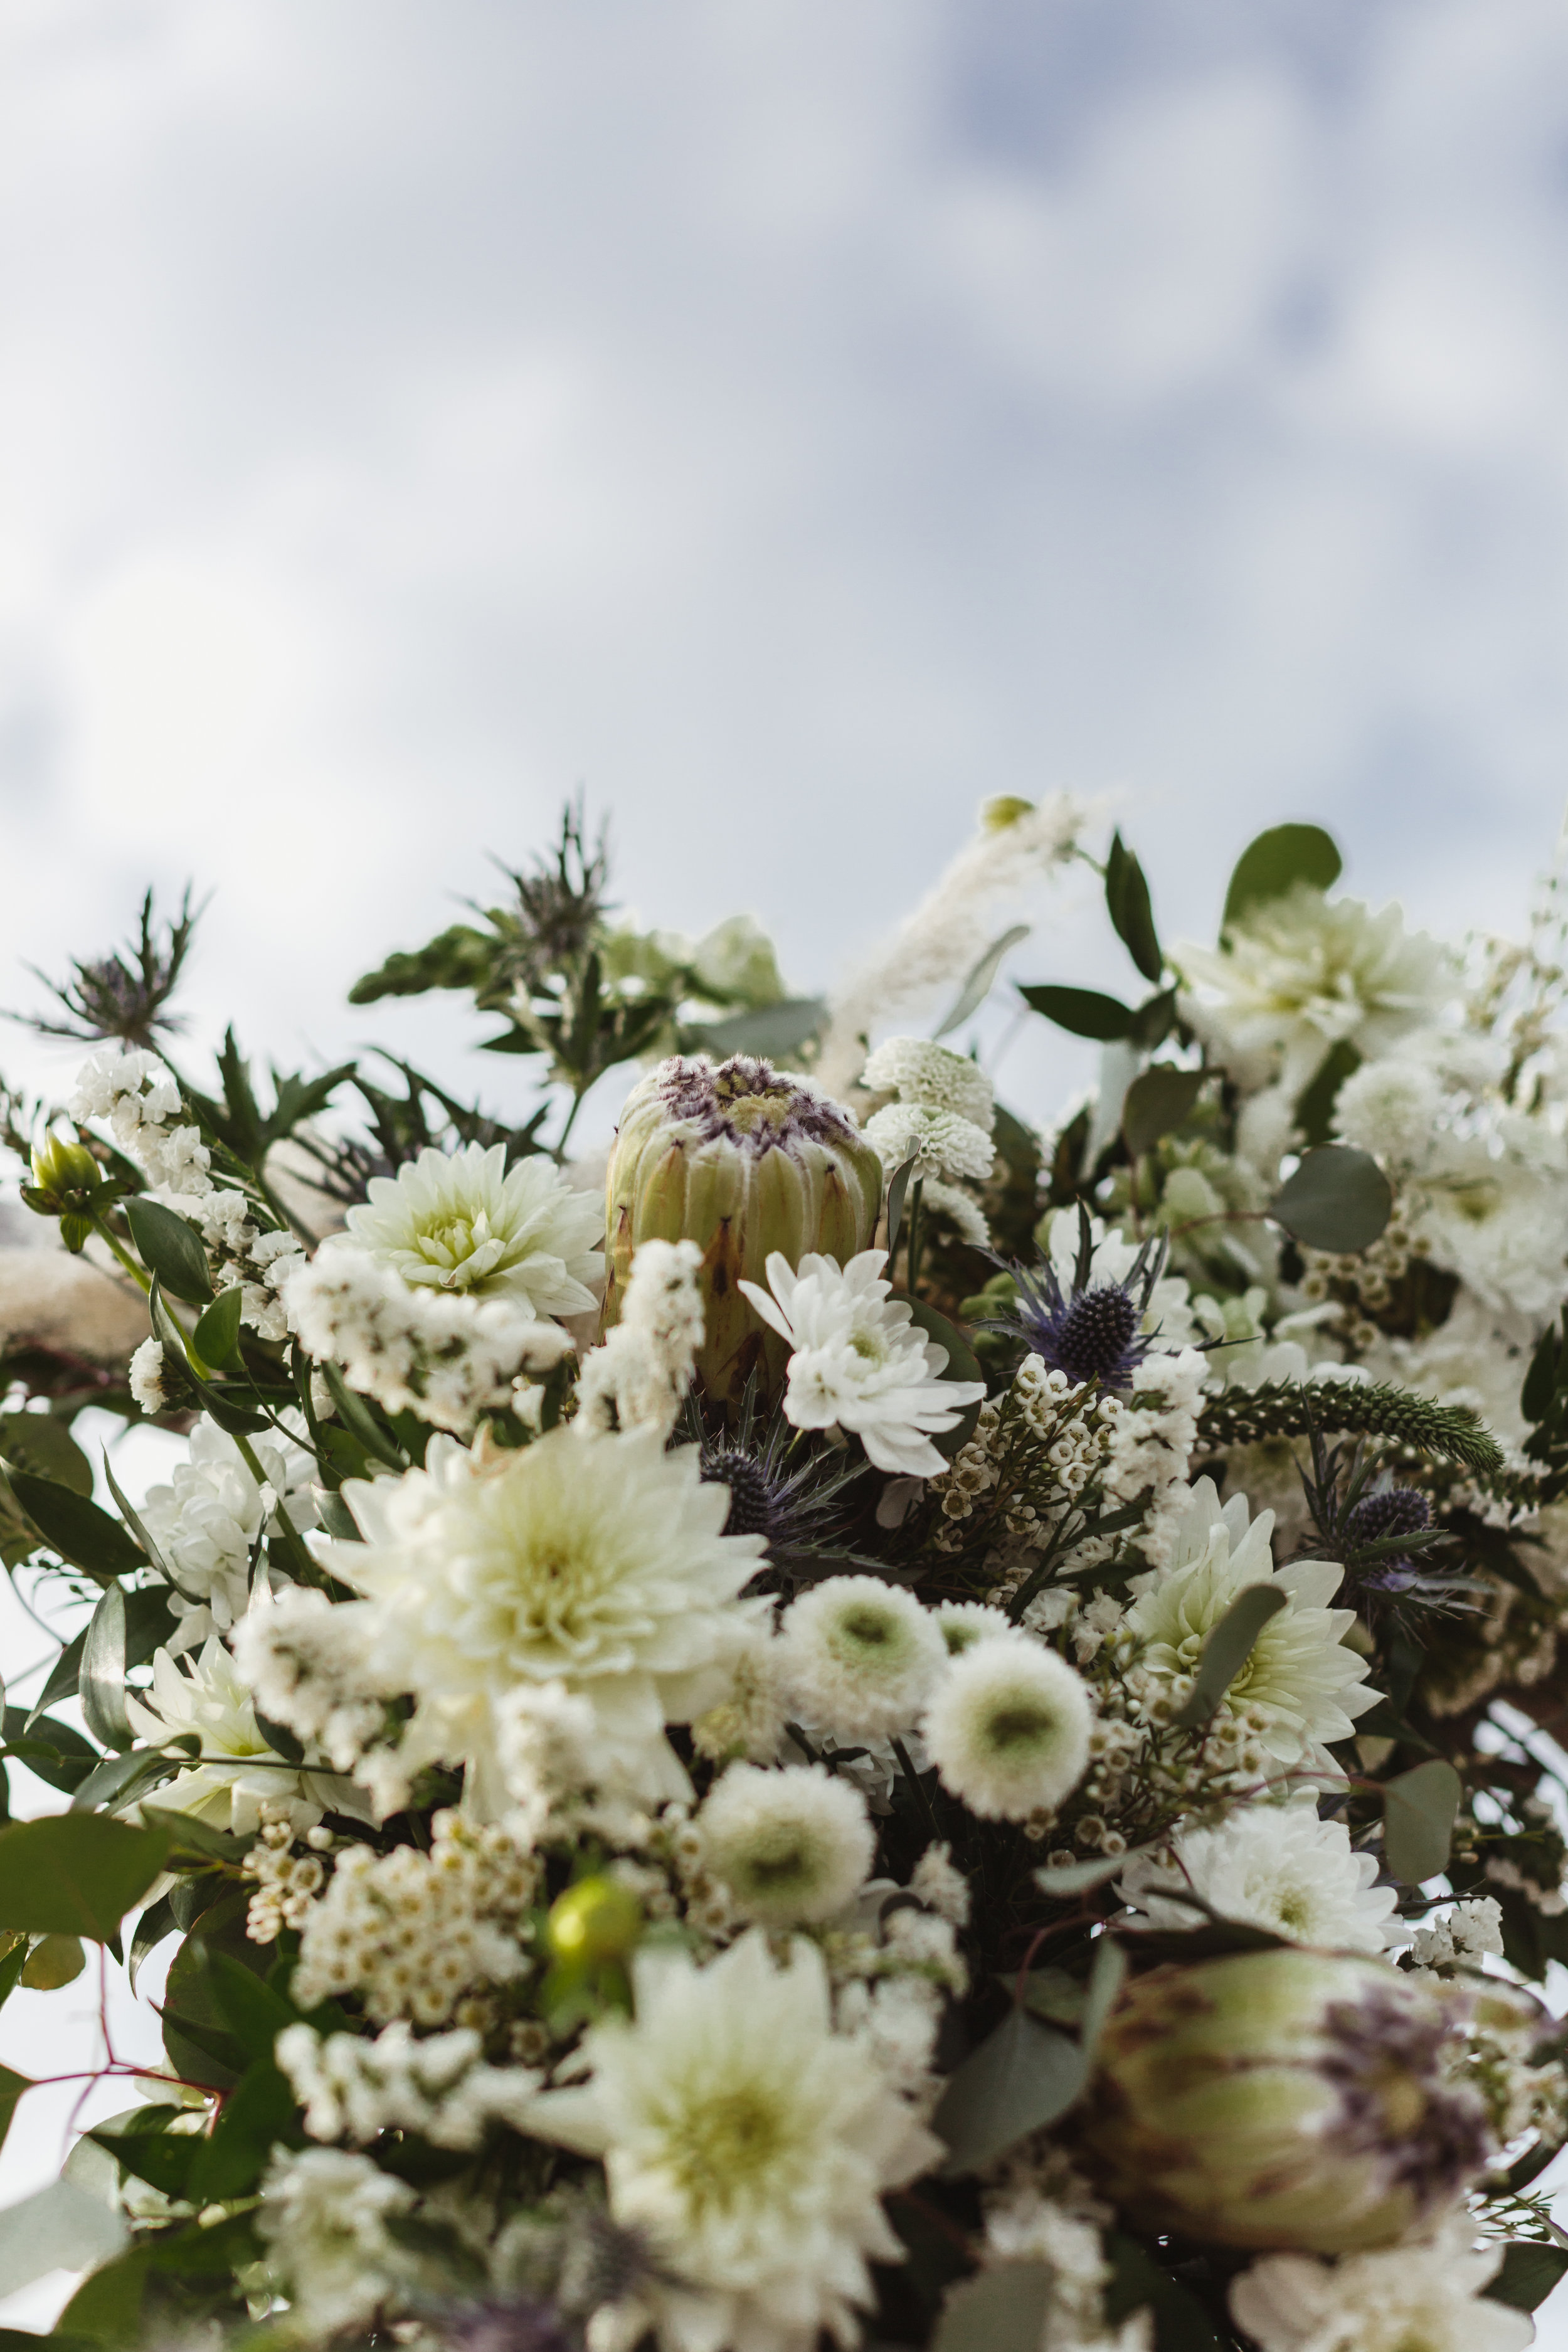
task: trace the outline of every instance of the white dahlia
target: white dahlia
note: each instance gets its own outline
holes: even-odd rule
[[[1366,1060],[1384,1055],[1409,1032],[1429,1022],[1453,990],[1456,976],[1446,950],[1426,934],[1405,932],[1401,907],[1393,903],[1378,913],[1354,899],[1328,900],[1320,889],[1300,882],[1285,894],[1252,907],[1232,926],[1226,947],[1207,950],[1184,942],[1172,956],[1184,981],[1203,992],[1184,1007],[1194,1028],[1226,1065],[1261,1081],[1278,1072],[1289,1091],[1300,1091],[1335,1045],[1352,1044]]]
[[[898,1036],[883,1041],[869,1056],[859,1083],[870,1094],[893,1094],[902,1101],[956,1115],[990,1136],[995,1117],[992,1082],[977,1063],[940,1045],[922,1038]]]
[[[533,2103],[529,2130],[605,2162],[610,2210],[617,2223],[643,2233],[656,2265],[615,2334],[627,2345],[651,2326],[668,2352],[813,2352],[825,2327],[843,2346],[857,2338],[856,2309],[874,2299],[868,2263],[900,2260],[903,2251],[881,2211],[881,2192],[910,2180],[942,2155],[942,2145],[918,2124],[860,2041],[832,2031],[827,1975],[817,1949],[796,1939],[784,1967],[774,1966],[763,1932],[752,1929],[707,1969],[674,1953],[639,1952],[633,1963],[637,2021],[610,2021],[592,2028],[583,2046],[594,2071],[586,2086],[547,2093]]]
[[[901,1101],[887,1105],[868,1120],[864,1136],[889,1171],[914,1158],[914,1175],[921,1180],[964,1179],[983,1182],[992,1174],[996,1153],[988,1131],[963,1115],[918,1103]]]
[[[258,1727],[254,1699],[222,1642],[212,1636],[199,1654],[178,1664],[165,1649],[155,1653],[152,1690],[126,1695],[126,1717],[138,1738],[156,1747],[179,1735],[195,1734],[201,1743],[197,1758],[147,1800],[157,1808],[190,1813],[219,1829],[247,1835],[259,1826],[262,1804],[285,1807],[297,1835],[316,1825],[326,1809],[359,1811],[349,1785],[326,1775],[291,1769]]]
[[[508,1172],[504,1145],[484,1148],[474,1142],[450,1154],[428,1148],[394,1177],[371,1180],[366,1203],[350,1210],[344,1222],[355,1243],[413,1286],[507,1300],[531,1317],[587,1313],[598,1304],[590,1286],[602,1276],[603,1212],[595,1195],[573,1192],[549,1159],[541,1153],[520,1160]]]
[[[878,1738],[910,1728],[946,1664],[947,1648],[936,1619],[908,1591],[871,1575],[827,1578],[798,1597],[783,1617],[773,1661],[779,1684],[809,1724],[847,1738]]]
[[[1244,1805],[1216,1827],[1189,1829],[1175,1839],[1168,1860],[1142,1856],[1129,1864],[1117,1886],[1122,1900],[1143,1915],[1136,1925],[1179,1930],[1202,1927],[1207,1916],[1180,1897],[1194,1894],[1226,1918],[1268,1930],[1296,1943],[1322,1948],[1377,1952],[1401,1939],[1394,1914],[1398,1890],[1376,1885],[1377,1859],[1353,1851],[1343,1822],[1319,1819],[1312,1801]]]
[[[367,1631],[380,1686],[414,1695],[419,1707],[402,1752],[412,1759],[442,1759],[468,1766],[468,1802],[491,1816],[505,1811],[504,1738],[509,1696],[521,1684],[560,1684],[592,1705],[602,1775],[649,1801],[689,1795],[688,1778],[664,1735],[667,1722],[687,1722],[727,1695],[731,1662],[767,1601],[739,1599],[764,1550],[761,1536],[723,1536],[728,1490],[699,1480],[695,1447],[667,1454],[658,1429],[581,1440],[563,1427],[520,1451],[479,1458],[442,1436],[432,1441],[425,1469],[343,1489],[365,1539],[331,1545],[331,1571],[375,1604]]]
[[[869,1874],[876,1846],[865,1800],[858,1790],[818,1764],[768,1770],[736,1762],[715,1785],[697,1816],[707,1867],[721,1881],[744,1916],[776,1928],[831,1918],[852,1903]]]
[[[943,1381],[948,1350],[925,1338],[906,1302],[890,1300],[891,1285],[880,1277],[887,1253],[868,1249],[841,1268],[834,1259],[810,1253],[795,1271],[780,1252],[769,1255],[766,1270],[773,1296],[750,1281],[740,1284],[760,1316],[792,1346],[784,1412],[797,1428],[841,1428],[858,1434],[872,1465],[888,1473],[931,1477],[947,1466],[930,1439],[952,1428],[967,1407],[984,1398],[984,1383]]]
[[[317,1469],[312,1456],[279,1433],[261,1433],[250,1442],[265,1482],[260,1486],[232,1438],[204,1415],[190,1433],[187,1460],[175,1467],[171,1481],[150,1488],[141,1516],[176,1582],[169,1602],[181,1623],[172,1650],[178,1654],[216,1632],[226,1634],[247,1609],[253,1559],[262,1534],[278,1532],[280,1507],[298,1533],[310,1530],[319,1521],[311,1486]],[[297,1414],[285,1417],[302,1428]]]
[[[1237,1495],[1221,1509],[1214,1482],[1199,1480],[1176,1531],[1170,1567],[1144,1584],[1124,1622],[1144,1670],[1173,1678],[1194,1674],[1209,1635],[1243,1590],[1271,1583],[1287,1595],[1287,1606],[1265,1623],[1247,1659],[1220,1702],[1223,1711],[1248,1716],[1267,1753],[1284,1764],[1332,1769],[1322,1748],[1353,1734],[1353,1718],[1374,1704],[1379,1694],[1364,1686],[1368,1663],[1345,1646],[1342,1637],[1354,1622],[1354,1612],[1328,1608],[1344,1573],[1338,1562],[1298,1561],[1276,1571],[1268,1546],[1274,1514],[1265,1511],[1248,1525],[1247,1498]]]
[[[925,1747],[946,1788],[980,1818],[1017,1820],[1057,1810],[1087,1769],[1094,1709],[1083,1679],[1055,1653],[1009,1629],[1004,1638],[986,1637],[957,1654],[940,1684],[921,1726]]]
[[[1435,2236],[1386,2250],[1347,2254],[1331,2264],[1296,2253],[1266,2254],[1233,2283],[1230,2291],[1231,2312],[1261,2352],[1521,2352],[1535,2339],[1534,2325],[1525,2314],[1487,2298],[1482,2292],[1500,2266],[1504,2249],[1500,2241],[1477,2247],[1471,2220],[1463,2214],[1447,2221]]]

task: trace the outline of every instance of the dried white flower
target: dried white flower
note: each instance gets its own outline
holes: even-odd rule
[[[694,1242],[647,1239],[637,1249],[618,1322],[583,1361],[577,1385],[578,1412],[573,1425],[578,1435],[607,1434],[617,1429],[653,1427],[668,1436],[691,1381],[705,1327],[700,1279],[703,1255]]]
[[[1496,2242],[1477,2248],[1468,2215],[1447,2221],[1434,2237],[1382,2252],[1352,2253],[1330,2263],[1295,2253],[1266,2254],[1232,2284],[1230,2305],[1238,2323],[1264,2352],[1521,2352],[1534,2340],[1534,2326],[1527,2315],[1485,2297],[1482,2291],[1501,2264],[1503,2247]]]
[[[991,1175],[996,1155],[988,1130],[954,1113],[902,1101],[886,1106],[867,1120],[864,1134],[889,1171],[913,1158],[915,1177],[984,1181]]]
[[[299,2154],[276,2153],[264,2181],[257,2221],[272,2262],[287,2285],[294,2318],[321,2340],[370,2321],[384,2300],[410,2273],[411,2263],[387,2233],[386,2221],[407,2211],[416,2201],[413,2190],[363,2155],[316,2147]]]
[[[860,1077],[861,1087],[874,1094],[893,1093],[902,1101],[956,1115],[989,1136],[995,1121],[992,1081],[973,1060],[932,1042],[917,1037],[894,1037],[884,1041],[871,1055]]]

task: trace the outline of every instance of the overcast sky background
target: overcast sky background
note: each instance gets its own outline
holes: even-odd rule
[[[623,894],[645,919],[693,930],[744,908],[774,930],[793,984],[816,990],[921,891],[990,793],[1115,792],[1169,934],[1211,932],[1233,855],[1265,823],[1315,814],[1346,845],[1352,886],[1438,929],[1517,925],[1568,788],[1568,15],[1552,0],[0,0],[0,1003],[26,998],[19,959],[55,968],[123,932],[145,880],[215,890],[191,998],[200,1040],[231,1016],[263,1054],[334,1053],[373,1026],[341,1002],[360,970],[441,926],[499,856],[523,860],[576,785],[616,821]],[[1123,976],[1078,885],[1017,960],[1026,976]],[[384,1034],[454,1075],[474,1024],[447,1005],[396,1010]],[[9,1034],[0,1067],[62,1085],[72,1066]],[[479,1068],[497,1101],[524,1099],[514,1064]]]

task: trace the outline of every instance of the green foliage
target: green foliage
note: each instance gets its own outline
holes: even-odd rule
[[[1142,976],[1153,983],[1162,979],[1164,961],[1153,921],[1149,887],[1137,857],[1124,846],[1119,830],[1113,834],[1106,868],[1106,901],[1111,921]]]
[[[133,1200],[126,1202],[123,1212],[136,1249],[150,1274],[156,1276],[165,1292],[191,1304],[205,1305],[215,1297],[205,1249],[195,1226],[184,1217],[153,1200]]]
[[[982,1369],[971,1347],[954,1325],[926,1302],[919,1298],[908,1300],[912,1322],[924,1331],[928,1339],[947,1350],[947,1362],[940,1377],[948,1381],[972,1382],[984,1379]],[[951,1431],[933,1436],[931,1442],[947,1459],[952,1459],[973,1434],[978,1421],[981,1403],[977,1401],[966,1408]]]
[[[0,1414],[0,1460],[9,1472],[19,1471],[63,1486],[77,1495],[90,1496],[93,1484],[92,1466],[71,1436],[65,1420],[51,1412],[18,1412]]]
[[[1152,1149],[1162,1138],[1184,1123],[1192,1111],[1207,1075],[1203,1070],[1188,1071],[1162,1065],[1142,1073],[1128,1087],[1121,1108],[1121,1129],[1130,1157],[1135,1160]]]
[[[1222,937],[1252,908],[1281,896],[1300,882],[1327,892],[1343,870],[1341,854],[1329,834],[1315,825],[1291,824],[1272,828],[1257,836],[1241,856],[1229,881],[1221,924]]]
[[[31,1934],[63,1933],[107,1943],[115,1940],[121,1919],[163,1868],[169,1842],[161,1832],[130,1826],[100,1814],[71,1812],[10,1825],[0,1831],[0,1928],[20,1929]]]
[[[1486,2298],[1524,2312],[1536,2311],[1568,2272],[1568,2252],[1552,2243],[1515,2242],[1505,2249],[1500,2272],[1483,2292]]]
[[[1450,1857],[1453,1831],[1463,1786],[1454,1767],[1443,1758],[1432,1758],[1383,1785],[1384,1807],[1384,1857],[1391,1874],[1404,1883],[1417,1885],[1446,1870]]]
[[[47,1546],[103,1584],[146,1566],[145,1559],[121,1525],[80,1492],[56,1481],[16,1469],[7,1473],[9,1488]]]
[[[1077,2101],[1088,2082],[1089,2066],[1079,2043],[1014,2006],[998,2027],[949,2077],[932,2118],[932,2127],[948,2145],[947,2173],[978,2171],[1027,2135],[1061,2118]]]
[[[967,976],[951,1009],[931,1034],[938,1042],[960,1027],[981,1006],[991,991],[1005,956],[1029,934],[1030,925],[1021,923],[1007,929],[983,952]]]
[[[1133,1010],[1120,1000],[1099,992],[1055,984],[1020,985],[1020,993],[1032,1008],[1073,1034],[1103,1042],[1128,1038],[1131,1034],[1136,1016]]]
[[[205,1135],[223,1147],[256,1181],[269,1150],[327,1107],[339,1087],[354,1076],[356,1065],[349,1061],[312,1078],[269,1069],[274,1099],[271,1110],[264,1112],[256,1093],[250,1069],[230,1027],[216,1060],[224,1094],[218,1099],[197,1092],[186,1083],[184,1090]]]
[[[933,2340],[932,2352],[1037,2352],[1049,2305],[1054,2273],[1045,2263],[1013,2262],[984,2269],[949,2289]]]
[[[1392,1213],[1393,1194],[1388,1180],[1371,1155],[1347,1146],[1331,1143],[1310,1150],[1270,1202],[1267,1213],[1297,1240],[1311,1247],[1338,1254],[1352,1254],[1364,1250],[1383,1234]]]
[[[1485,1476],[1503,1470],[1501,1451],[1477,1415],[1468,1407],[1445,1406],[1390,1384],[1321,1381],[1299,1383],[1268,1383],[1250,1391],[1233,1388],[1205,1402],[1200,1423],[1200,1443],[1215,1449],[1276,1437],[1303,1437],[1314,1430],[1384,1436],[1436,1459],[1447,1459]]]

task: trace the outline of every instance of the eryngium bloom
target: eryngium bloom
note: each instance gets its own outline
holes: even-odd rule
[[[1446,2074],[1442,2057],[1470,2004],[1446,1987],[1415,1983],[1382,1961],[1280,1948],[1153,1970],[1129,1985],[1100,2044],[1100,2074],[1089,2105],[1086,2140],[1116,2200],[1149,2228],[1237,2246],[1331,2252],[1393,2243],[1455,2201],[1491,2153],[1486,2117],[1478,2095]]]
[[[738,1287],[743,1276],[761,1283],[769,1255],[781,1252],[793,1269],[808,1252],[822,1252],[846,1263],[867,1246],[880,1207],[881,1163],[848,1113],[804,1078],[776,1072],[767,1062],[739,1055],[716,1066],[705,1058],[670,1058],[644,1079],[627,1099],[608,1167],[605,1328],[617,1321],[634,1252],[644,1240],[690,1238],[701,1248],[707,1330],[697,1370],[710,1396],[737,1396],[752,1364],[765,1361],[772,1388],[781,1386],[784,1355]]]

